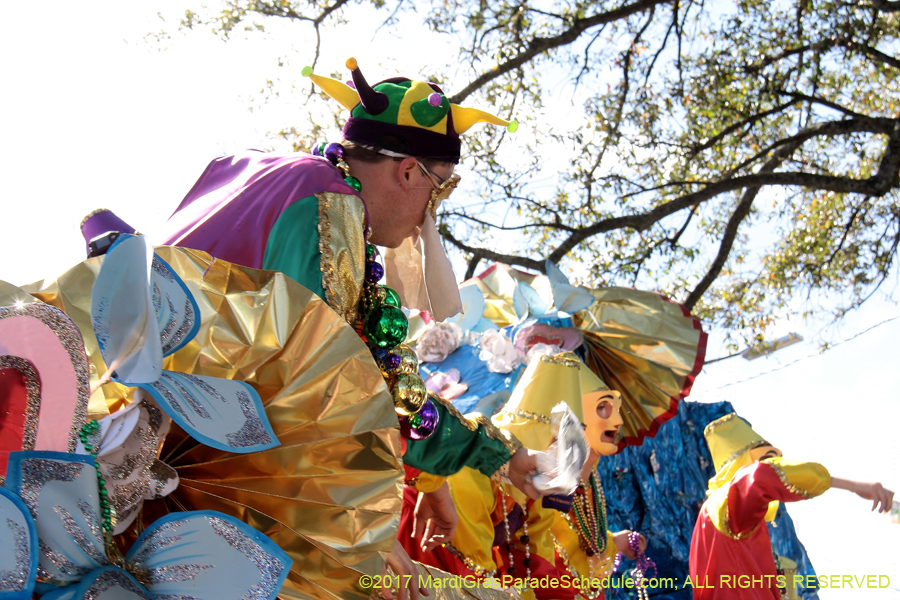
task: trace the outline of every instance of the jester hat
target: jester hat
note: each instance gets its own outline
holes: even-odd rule
[[[441,160],[457,164],[460,159],[460,135],[479,122],[486,122],[506,127],[512,133],[519,127],[516,121],[507,121],[484,111],[452,104],[437,84],[398,77],[383,80],[373,86],[369,85],[359,68],[355,59],[351,58],[345,63],[352,76],[352,86],[334,79],[313,74],[311,67],[304,67],[302,74],[309,77],[326,93],[352,112],[343,129],[344,138],[359,144],[377,148],[404,155]]]

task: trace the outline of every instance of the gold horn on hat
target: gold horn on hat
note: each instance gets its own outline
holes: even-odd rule
[[[518,128],[518,122],[514,120],[508,121],[494,115],[478,109],[463,107],[456,104],[451,104],[451,110],[453,121],[453,127],[457,134],[463,134],[476,123],[485,122],[506,127],[509,132],[515,132]]]
[[[332,78],[314,74],[311,67],[307,66],[300,71],[302,75],[309,78],[316,84],[327,94],[349,110],[352,110],[360,101],[359,94],[353,88],[342,82]]]

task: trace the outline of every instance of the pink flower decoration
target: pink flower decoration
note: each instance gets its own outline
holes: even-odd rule
[[[514,345],[521,353],[527,353],[535,344],[544,344],[558,347],[565,351],[573,350],[582,344],[583,340],[580,332],[575,329],[554,327],[542,323],[538,323],[523,328],[516,333]]]
[[[454,368],[446,372],[437,371],[428,376],[425,381],[426,388],[430,391],[438,395],[447,400],[452,400],[460,396],[468,390],[468,385],[460,382],[461,375],[459,370]]]

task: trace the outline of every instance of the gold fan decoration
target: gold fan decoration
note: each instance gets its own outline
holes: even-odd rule
[[[671,301],[657,293],[618,287],[610,287],[586,291],[595,299],[589,307],[572,316],[573,325],[583,336],[583,347],[576,352],[583,355],[586,365],[611,387],[622,394],[622,415],[624,422],[618,442],[620,449],[628,445],[639,445],[644,437],[653,437],[660,426],[677,413],[678,402],[689,394],[695,377],[702,368],[705,357],[707,336],[700,323],[683,305]],[[513,295],[518,285],[523,283],[533,288],[551,307],[552,287],[547,276],[525,273],[504,264],[496,263],[463,285],[477,285],[485,299],[484,316],[502,328],[518,322]]]
[[[179,472],[180,485],[168,498],[145,504],[145,523],[168,510],[216,510],[235,516],[267,535],[295,561],[279,597],[286,599],[366,598],[370,592],[359,585],[360,574],[380,575],[385,562],[379,553],[391,550],[401,509],[402,462],[398,423],[392,401],[381,374],[357,333],[318,297],[281,273],[239,267],[198,251],[162,246],[156,252],[182,277],[200,307],[201,327],[192,341],[165,360],[164,369],[246,381],[258,391],[280,446],[249,454],[233,454],[199,444],[173,425],[160,457]],[[90,324],[90,290],[102,258],[87,260],[56,280],[29,289],[41,299],[64,309],[80,326],[97,374],[105,371]],[[93,395],[92,413],[99,417],[107,407],[127,400],[125,387],[111,383]]]
[[[677,413],[678,402],[689,394],[695,377],[702,368],[705,357],[707,334],[702,331],[699,320],[691,315],[684,306],[655,293],[619,287],[610,287],[590,291],[596,300],[590,307],[575,314],[572,321],[584,336],[584,357],[586,364],[612,388],[621,392],[623,405],[621,410],[624,422],[620,434],[619,447],[640,444],[644,437],[653,437],[660,426]]]

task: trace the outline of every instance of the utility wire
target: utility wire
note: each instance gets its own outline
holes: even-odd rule
[[[853,340],[883,325],[895,320],[900,319],[900,315],[896,315],[871,326],[850,337],[830,345],[826,348],[814,353],[796,359],[790,362],[770,370],[762,372],[742,380],[725,384],[709,391],[712,392],[743,383],[781,370],[804,360],[814,357],[819,356],[826,351]],[[733,355],[709,361],[705,364],[708,364],[737,355]]]

